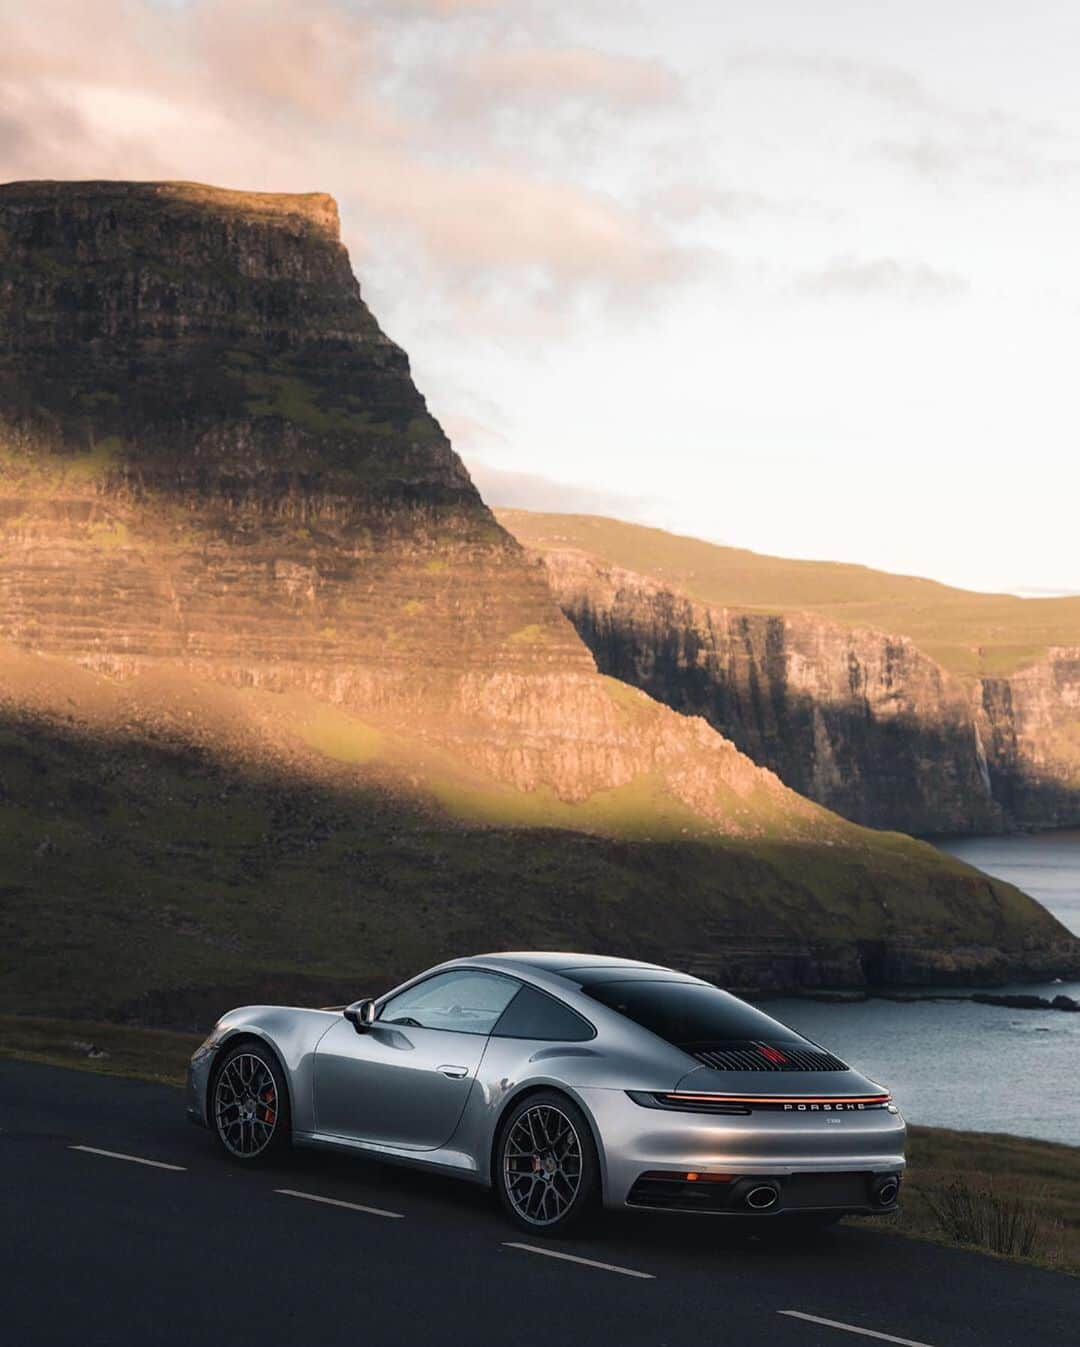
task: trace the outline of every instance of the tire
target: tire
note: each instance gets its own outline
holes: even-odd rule
[[[493,1183],[501,1205],[513,1224],[535,1236],[554,1236],[563,1234],[595,1207],[600,1192],[599,1166],[591,1129],[582,1111],[569,1098],[553,1090],[529,1095],[511,1108],[500,1126],[494,1153]]]
[[[229,1161],[248,1166],[265,1165],[289,1149],[291,1139],[291,1114],[287,1084],[281,1067],[274,1052],[263,1044],[246,1040],[225,1051],[212,1076],[208,1111],[212,1131]]]

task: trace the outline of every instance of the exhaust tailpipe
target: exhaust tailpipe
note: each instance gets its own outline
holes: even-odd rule
[[[877,1178],[872,1187],[872,1193],[875,1203],[882,1207],[892,1206],[897,1200],[899,1194],[900,1182],[896,1176],[889,1175]]]
[[[753,1211],[767,1211],[776,1205],[779,1200],[779,1190],[774,1184],[759,1184],[749,1189],[745,1195],[745,1205]]]

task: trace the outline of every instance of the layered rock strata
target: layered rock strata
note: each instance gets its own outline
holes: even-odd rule
[[[0,835],[8,881],[8,945],[33,951],[8,971],[29,997],[49,982],[51,921],[85,952],[81,982],[56,993],[101,1005],[94,979],[116,921],[139,936],[112,970],[115,987],[163,994],[179,979],[234,978],[238,963],[279,979],[310,967],[394,969],[458,943],[574,942],[596,948],[633,945],[779,985],[836,966],[859,978],[914,977],[934,966],[997,977],[1006,969],[1067,966],[1076,953],[1060,927],[1025,896],[906,839],[864,832],[795,793],[708,726],[605,677],[551,596],[544,571],[495,521],[411,380],[407,358],[377,327],[350,269],[330,197],[248,195],[188,184],[32,183],[0,188],[0,683],[7,760],[1,783],[14,825]],[[170,885],[186,893],[187,915],[174,921]],[[235,811],[225,829],[210,804],[219,798]],[[370,881],[353,906],[354,873]],[[313,820],[297,839],[293,814]]]
[[[669,584],[572,547],[546,545],[539,549],[554,595],[603,670],[684,713],[702,717],[756,762],[774,771],[791,788],[860,824],[922,834],[993,833],[1018,828],[1080,827],[1080,648],[1056,647],[1021,671],[1002,677],[960,677],[927,655],[910,639],[804,612],[770,613],[702,603]]]

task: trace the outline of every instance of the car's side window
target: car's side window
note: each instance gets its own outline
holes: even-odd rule
[[[522,985],[509,978],[476,970],[460,969],[438,974],[405,990],[382,1006],[377,1023],[404,1027],[436,1029],[487,1035]]]
[[[532,987],[522,986],[493,1029],[494,1036],[500,1037],[569,1042],[584,1041],[595,1037],[595,1030],[584,1018],[557,999]]]

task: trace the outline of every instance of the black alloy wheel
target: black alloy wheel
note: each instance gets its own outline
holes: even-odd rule
[[[225,1053],[213,1076],[210,1104],[210,1123],[217,1138],[229,1159],[246,1164],[264,1163],[288,1147],[291,1134],[291,1121],[287,1089],[280,1067],[271,1049],[245,1041]]]
[[[558,1235],[577,1222],[594,1203],[599,1191],[599,1168],[589,1123],[573,1101],[552,1091],[528,1096],[510,1111],[501,1128],[496,1149],[494,1183],[502,1206],[517,1226],[539,1235]]]

